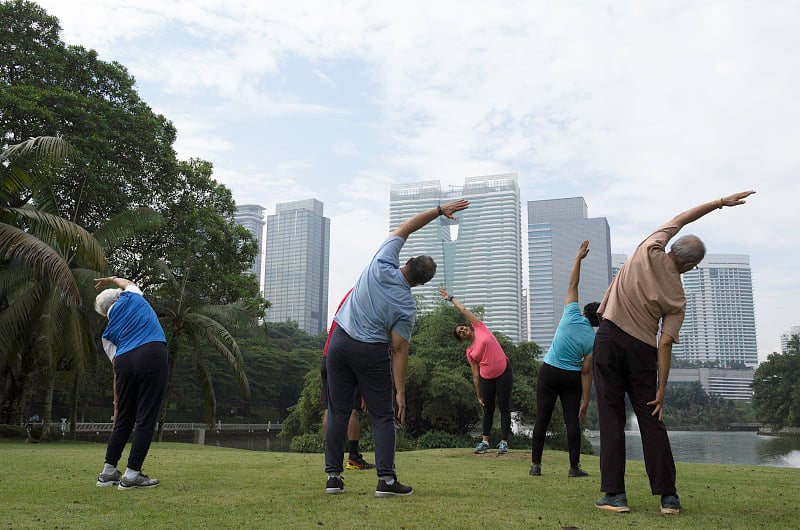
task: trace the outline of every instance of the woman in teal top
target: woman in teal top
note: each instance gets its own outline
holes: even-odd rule
[[[594,329],[598,324],[597,309],[599,305],[596,301],[586,305],[582,315],[578,303],[578,290],[581,262],[589,252],[588,241],[583,241],[575,258],[565,299],[564,312],[538,375],[537,386],[537,410],[532,439],[532,464],[530,475],[536,476],[541,475],[541,461],[546,433],[557,398],[560,399],[566,426],[570,464],[569,477],[581,477],[589,475],[579,467],[581,437],[580,424],[588,407],[591,382],[592,351],[594,340]]]

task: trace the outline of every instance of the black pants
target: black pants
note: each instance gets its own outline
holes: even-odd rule
[[[140,472],[151,444],[162,401],[167,387],[169,372],[169,359],[166,344],[162,342],[150,342],[116,357],[114,363],[116,378],[117,408],[118,412],[114,427],[108,442],[105,462],[116,467],[132,430],[133,436],[127,467]]]
[[[328,393],[328,416],[325,437],[325,473],[342,473],[347,427],[356,395],[359,390],[364,398],[373,427],[376,469],[378,476],[391,476],[396,478],[395,465],[395,444],[396,440],[393,380],[391,365],[391,349],[389,344],[359,342],[352,338],[337,325],[331,337],[327,357]]]
[[[566,427],[570,465],[576,468],[579,464],[580,458],[581,432],[578,417],[582,391],[581,380],[581,371],[566,370],[543,363],[539,371],[537,383],[537,409],[532,440],[532,463],[540,465],[547,431],[555,405],[556,399],[560,399]]]
[[[599,326],[594,342],[593,376],[597,391],[600,432],[600,443],[601,491],[609,493],[625,492],[624,480],[626,461],[625,436],[624,430],[626,419],[624,398],[627,393],[639,424],[646,470],[649,478],[652,495],[675,494],[676,471],[670,444],[665,425],[653,414],[654,406],[646,403],[655,399],[657,387],[657,349],[629,335],[610,321],[604,319]]]
[[[501,440],[508,440],[511,428],[511,417],[510,410],[511,396],[513,381],[512,371],[510,362],[507,362],[507,369],[499,376],[492,379],[485,379],[479,376],[479,387],[484,404],[484,412],[482,428],[482,432],[483,436],[489,436],[493,425],[493,418],[496,404],[500,410],[501,434]]]

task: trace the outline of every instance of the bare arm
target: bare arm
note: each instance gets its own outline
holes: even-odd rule
[[[102,289],[114,286],[123,289],[123,290],[130,285],[134,285],[134,282],[124,278],[119,278],[115,276],[111,276],[109,277],[95,278],[95,289]]]
[[[589,242],[588,240],[584,240],[579,247],[571,272],[564,305],[574,302],[578,302],[579,298],[579,294],[578,287],[580,279],[581,265],[582,260],[587,256],[589,251],[588,246]]]
[[[471,311],[464,307],[454,296],[450,295],[444,287],[440,287],[439,290],[440,295],[442,295],[443,299],[452,302],[453,304],[462,314],[470,323],[480,322],[480,319],[474,315]]]
[[[690,209],[675,216],[669,223],[676,225],[679,229],[686,225],[695,221],[707,214],[716,209],[720,209],[724,206],[730,207],[746,203],[745,198],[756,192],[752,190],[737,193],[702,204]]]
[[[647,404],[656,406],[651,414],[658,417],[661,422],[663,415],[663,404],[670,370],[672,346],[675,340],[670,335],[663,333],[659,340],[657,356],[658,385],[655,399]]]
[[[479,366],[477,362],[470,361],[470,365],[472,373],[472,378],[478,401],[482,409],[484,409],[484,402],[481,395],[480,390],[480,385]]]
[[[397,415],[400,424],[404,426],[406,413],[405,392],[406,378],[408,363],[408,341],[394,331],[392,331],[392,371],[396,393]]]
[[[579,423],[583,421],[587,412],[590,399],[590,392],[592,384],[592,354],[590,354],[585,356],[582,363],[581,372],[582,399],[579,411]]]
[[[429,223],[441,214],[450,219],[455,219],[453,214],[457,212],[465,209],[469,206],[469,202],[463,199],[459,199],[419,213],[400,224],[391,234],[393,236],[399,236],[406,240],[413,233]]]

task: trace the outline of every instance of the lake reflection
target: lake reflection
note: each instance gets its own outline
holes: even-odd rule
[[[668,431],[675,462],[682,462],[755,465],[800,468],[800,438],[792,437],[758,436],[755,432],[679,431]],[[640,432],[636,431],[626,431],[626,440],[627,458],[631,460],[643,460]],[[595,453],[599,456],[600,440],[598,431],[592,431],[592,435],[588,439],[594,447]]]

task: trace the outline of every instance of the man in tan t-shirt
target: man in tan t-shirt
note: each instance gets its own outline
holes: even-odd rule
[[[618,512],[628,512],[625,484],[625,394],[627,392],[638,421],[642,441],[644,461],[653,495],[661,495],[661,513],[678,514],[681,508],[675,485],[675,466],[666,429],[662,421],[663,403],[670,367],[672,344],[678,342],[678,334],[684,318],[686,303],[680,275],[696,267],[705,256],[705,246],[697,236],[689,235],[677,239],[667,253],[666,244],[684,226],[717,209],[743,204],[745,198],[756,192],[744,191],[703,204],[679,214],[656,230],[639,245],[612,282],[598,310],[602,319],[595,338],[593,372],[598,401],[601,447],[600,451],[601,491],[606,494],[595,502],[598,508]]]

